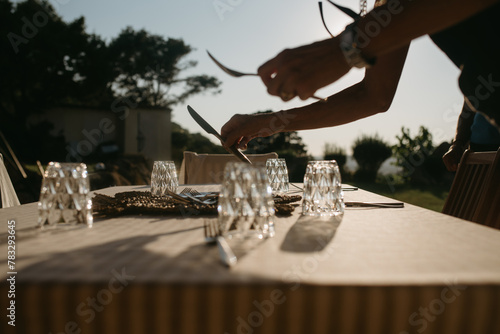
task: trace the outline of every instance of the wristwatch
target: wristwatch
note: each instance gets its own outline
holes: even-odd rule
[[[347,26],[343,32],[339,35],[340,41],[340,47],[344,55],[347,62],[350,67],[363,68],[369,68],[375,64],[376,58],[367,59],[362,55],[361,51],[358,47],[358,40],[357,29],[355,29],[357,21]]]

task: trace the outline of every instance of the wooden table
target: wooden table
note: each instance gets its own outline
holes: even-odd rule
[[[299,206],[292,216],[276,218],[276,235],[245,254],[234,268],[228,269],[220,263],[216,247],[204,244],[202,223],[217,216],[195,216],[188,213],[176,216],[130,216],[96,220],[93,228],[47,231],[34,231],[38,211],[35,203],[1,210],[0,285],[0,333],[287,333],[381,333],[500,333],[500,231],[407,204],[402,208],[347,208],[342,222],[301,217]],[[361,190],[345,192],[345,201],[392,201],[387,198]],[[15,267],[8,269],[8,233],[15,224]],[[131,190],[148,191],[146,186],[108,188],[96,192],[107,194]],[[15,327],[9,325],[9,306],[15,301]],[[195,187],[200,191],[217,190],[217,185]]]

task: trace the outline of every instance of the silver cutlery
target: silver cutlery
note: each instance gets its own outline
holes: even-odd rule
[[[234,266],[237,262],[237,258],[229,245],[224,237],[220,235],[220,231],[217,225],[217,221],[204,221],[204,228],[205,242],[209,243],[213,243],[213,242],[217,243],[218,248],[221,260],[226,266],[230,267]]]
[[[345,191],[354,191],[358,190],[358,187],[342,187],[342,190]],[[303,188],[296,185],[292,183],[288,183],[297,189],[297,191],[303,191]]]
[[[201,195],[201,193],[196,190],[196,189],[188,187],[185,187],[180,193],[180,195],[189,194],[194,196]]]
[[[403,208],[405,203],[401,202],[389,202],[385,203],[371,202],[345,202],[345,206],[348,207],[371,207],[392,208]]]
[[[224,140],[218,132],[207,122],[190,106],[188,104],[187,108],[189,113],[196,122],[208,133],[212,134],[218,138],[222,143]],[[244,154],[234,145],[225,149],[235,156],[240,160],[247,163],[252,164],[248,157]]]

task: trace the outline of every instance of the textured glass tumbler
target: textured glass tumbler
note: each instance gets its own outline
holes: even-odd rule
[[[289,188],[289,182],[288,171],[285,159],[281,158],[276,159],[268,159],[266,162],[266,168],[269,181],[271,188],[274,193],[284,193],[288,192]]]
[[[334,159],[327,161],[310,161],[306,168],[306,172],[304,176],[304,187],[302,207],[302,214],[310,216],[332,216],[343,215],[345,206],[343,198],[343,193],[341,187],[341,178],[338,165]]]
[[[87,166],[83,163],[68,163],[50,162],[44,172],[38,205],[39,214],[38,223],[38,227],[50,227],[69,226],[83,224],[89,227],[93,226],[92,203],[89,193],[90,187],[87,171]]]
[[[274,202],[265,167],[252,165],[240,162],[229,162],[226,165],[218,203],[219,225],[221,231],[224,236],[228,238],[251,238],[255,237],[260,239],[274,236],[274,225],[275,213]]]
[[[173,161],[155,161],[153,167],[151,178],[151,194],[157,196],[167,196],[167,190],[172,192],[176,192],[178,185],[178,179],[175,165]]]

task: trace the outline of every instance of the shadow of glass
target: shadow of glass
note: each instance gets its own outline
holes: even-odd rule
[[[289,252],[300,252],[304,253],[321,251],[329,244],[334,237],[342,219],[342,215],[338,216],[322,217],[301,216],[288,232],[281,246],[281,250]]]

